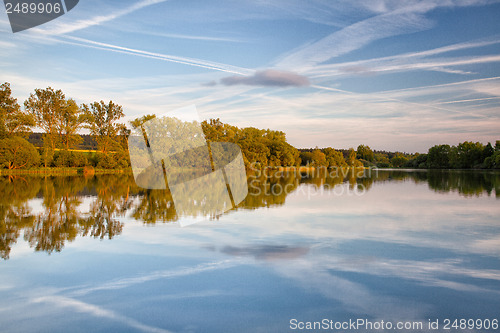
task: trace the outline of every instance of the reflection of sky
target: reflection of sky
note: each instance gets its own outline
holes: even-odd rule
[[[285,205],[268,209],[240,210],[224,216],[218,221],[204,221],[182,229],[176,224],[161,224],[151,227],[127,218],[120,218],[126,224],[123,233],[112,241],[100,241],[89,238],[78,238],[60,253],[47,254],[18,251],[26,247],[20,239],[11,254],[11,259],[2,263],[0,274],[0,321],[8,332],[51,331],[99,331],[130,331],[153,332],[180,331],[286,331],[291,318],[306,320],[365,318],[391,320],[423,320],[446,317],[459,318],[488,318],[498,314],[500,282],[500,233],[498,200],[488,196],[467,198],[454,193],[443,194],[430,191],[425,183],[399,182],[376,183],[362,196],[308,196],[299,190],[287,197]]]

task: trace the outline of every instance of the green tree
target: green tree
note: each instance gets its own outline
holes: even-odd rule
[[[21,110],[21,108],[16,99],[11,96],[12,93],[9,82],[4,82],[0,87],[0,139],[1,139],[15,135],[25,136],[31,132],[31,127],[36,125],[33,116]]]
[[[313,166],[319,167],[320,166],[327,166],[327,163],[325,154],[320,150],[317,148],[313,150],[312,155],[312,162]]]
[[[13,137],[0,140],[0,167],[10,169],[30,168],[39,165],[40,157],[34,146],[23,138],[19,137]]]
[[[441,169],[450,168],[450,163],[451,147],[448,145],[435,145],[429,149],[427,156],[427,167],[435,169],[433,168]]]
[[[397,153],[394,157],[392,157],[390,161],[393,167],[401,167],[405,165],[408,161],[408,158],[402,154],[401,153]]]
[[[43,159],[45,167],[49,165],[59,140],[58,139],[58,125],[62,112],[67,107],[67,103],[65,96],[61,90],[55,90],[50,87],[43,89],[36,89],[24,103],[26,109],[34,118],[38,127],[42,128],[45,133],[43,141],[44,139]]]
[[[322,150],[325,155],[326,159],[326,165],[331,168],[336,167],[341,167],[346,165],[346,163],[344,157],[342,153],[332,148],[329,147]]]
[[[372,150],[369,146],[361,145],[360,144],[357,148],[357,158],[359,159],[363,159],[370,162],[373,162],[374,158],[374,154]]]
[[[91,135],[93,135],[98,144],[99,150],[104,154],[106,154],[113,150],[121,149],[118,140],[119,133],[124,130],[125,126],[124,124],[118,122],[124,115],[122,107],[110,101],[107,105],[103,100],[99,102],[95,102],[89,105],[83,104],[82,107],[84,114],[84,118],[86,123],[86,127],[90,130]]]
[[[350,148],[348,152],[348,157],[347,162],[349,166],[355,166],[356,158],[357,154],[354,148]]]
[[[60,138],[62,145],[63,149],[68,150],[79,144],[82,140],[81,136],[77,134],[78,131],[82,126],[84,119],[81,109],[77,105],[73,99],[69,99],[61,109],[60,113],[56,119],[56,128]]]
[[[454,167],[459,168],[471,168],[479,166],[483,161],[483,155],[484,145],[478,142],[475,143],[466,141],[466,142],[461,143],[456,147],[457,153],[457,158]]]

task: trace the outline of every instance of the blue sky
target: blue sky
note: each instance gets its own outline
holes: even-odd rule
[[[82,103],[109,99],[123,105],[127,121],[144,114],[160,113],[195,104],[202,119],[217,118],[234,125],[276,129],[286,132],[289,142],[297,147],[324,147],[347,148],[366,143],[375,149],[424,153],[432,145],[441,143],[456,144],[466,140],[486,142],[500,140],[500,1],[476,0],[438,0],[416,1],[395,0],[313,1],[289,0],[265,1],[198,1],[128,0],[110,1],[82,0],[75,8],[62,17],[35,28],[12,34],[4,9],[0,15],[0,81],[10,81],[15,97],[22,102],[36,88],[51,86]]]

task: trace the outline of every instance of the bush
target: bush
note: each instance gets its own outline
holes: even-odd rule
[[[71,152],[67,150],[65,150],[55,151],[54,156],[53,165],[56,167],[69,167],[71,164],[71,158],[72,160]]]
[[[13,137],[0,140],[0,168],[17,169],[23,168],[24,169],[39,166],[40,160],[40,156],[33,145],[21,137]]]
[[[87,165],[88,165],[88,160],[85,154],[81,152],[72,152],[71,165],[73,167],[83,167]]]
[[[97,166],[99,168],[108,169],[112,169],[116,168],[117,164],[117,162],[115,156],[114,157],[115,154],[108,153],[106,154],[100,154],[99,156],[99,160]]]

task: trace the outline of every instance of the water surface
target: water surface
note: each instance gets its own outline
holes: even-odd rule
[[[238,208],[217,216],[207,216],[202,208],[185,216],[177,212],[168,191],[139,189],[131,176],[123,175],[38,177],[34,176],[0,177],[0,322],[1,332],[290,332],[291,320],[311,322],[327,319],[339,322],[353,320],[423,322],[450,319],[500,319],[500,174],[492,172],[381,171],[361,177],[346,176],[334,177],[323,174],[288,174],[249,179],[249,195]]]

